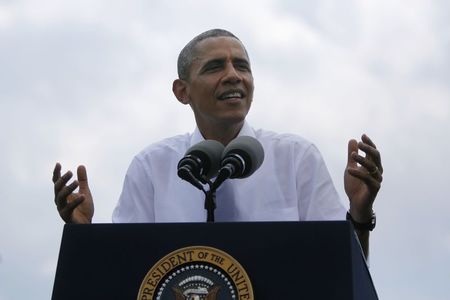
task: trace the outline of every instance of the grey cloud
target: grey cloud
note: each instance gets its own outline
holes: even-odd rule
[[[132,156],[147,144],[166,136],[193,130],[194,122],[188,107],[177,103],[169,89],[175,74],[175,60],[179,50],[193,35],[213,27],[227,28],[239,35],[249,49],[255,74],[256,92],[250,119],[253,126],[301,134],[315,142],[323,153],[338,190],[346,202],[342,184],[342,175],[346,154],[346,140],[367,131],[381,149],[385,170],[385,183],[375,205],[380,223],[372,236],[371,270],[381,299],[447,299],[448,291],[443,279],[448,278],[450,226],[446,213],[450,209],[445,191],[448,184],[449,122],[449,30],[447,1],[433,1],[423,6],[424,13],[407,15],[393,11],[388,20],[395,23],[383,23],[385,3],[377,2],[369,15],[362,12],[360,2],[345,1],[338,5],[328,1],[309,2],[289,1],[236,2],[220,4],[201,1],[196,5],[183,1],[129,1],[126,5],[108,1],[78,2],[71,7],[59,1],[34,3],[24,1],[8,3],[7,7],[15,7],[12,25],[0,28],[0,84],[2,140],[0,151],[0,218],[2,222],[0,229],[0,299],[5,300],[16,299],[20,281],[30,282],[35,298],[49,299],[62,226],[52,202],[51,170],[56,159],[63,160],[65,169],[82,162],[87,164],[97,203],[97,221],[107,221],[120,191],[123,175]],[[415,42],[415,36],[428,37],[432,44]],[[409,50],[409,45],[418,45],[413,51],[396,52],[395,48]],[[423,5],[414,1],[414,13]],[[389,5],[410,5],[399,1]]]

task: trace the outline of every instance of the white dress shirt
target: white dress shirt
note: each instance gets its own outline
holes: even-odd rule
[[[239,135],[251,136],[259,140],[264,148],[265,156],[263,164],[254,174],[247,178],[227,180],[217,189],[215,217],[216,222],[227,221],[277,221],[322,220],[345,220],[346,208],[339,198],[324,162],[318,150],[313,144],[298,136],[290,134],[279,134],[264,130],[253,130],[246,122]],[[148,146],[133,159],[125,177],[122,193],[113,214],[113,222],[121,223],[134,222],[206,222],[206,212],[204,205],[205,194],[177,176],[177,164],[189,147],[205,139],[197,127],[193,134],[178,135]]]

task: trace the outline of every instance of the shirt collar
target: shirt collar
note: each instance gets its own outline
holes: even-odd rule
[[[243,127],[241,129],[238,135],[239,136],[250,136],[256,138],[256,137],[255,133],[253,129],[247,122],[248,121],[244,121]],[[204,140],[205,140],[201,133],[198,127],[198,126],[197,126],[191,136],[190,143],[190,147]]]

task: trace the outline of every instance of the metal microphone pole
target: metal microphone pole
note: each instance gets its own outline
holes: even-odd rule
[[[215,220],[214,215],[214,211],[216,207],[215,199],[216,197],[216,190],[211,188],[206,192],[205,193],[205,208],[207,211],[207,222],[210,223],[214,223]]]

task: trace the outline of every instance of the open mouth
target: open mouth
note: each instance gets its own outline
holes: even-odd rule
[[[218,99],[221,100],[240,99],[241,99],[245,97],[245,93],[242,90],[238,89],[233,89],[235,90],[230,90],[223,93],[219,95]]]

